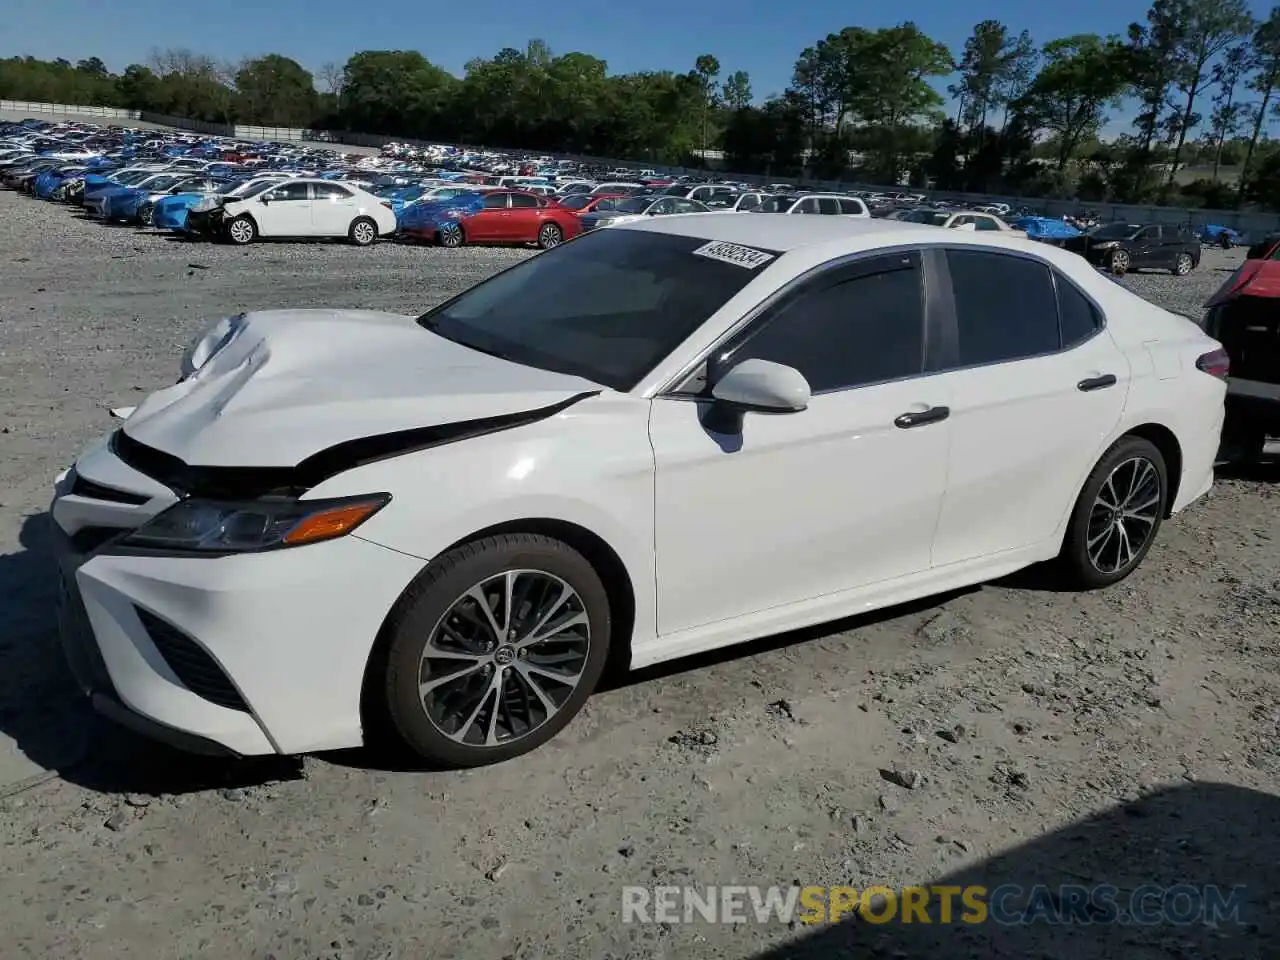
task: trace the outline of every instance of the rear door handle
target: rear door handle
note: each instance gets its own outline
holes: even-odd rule
[[[943,406],[936,406],[920,412],[908,412],[900,415],[894,421],[894,425],[903,429],[907,429],[942,421],[948,418],[950,413],[949,407]]]
[[[1087,392],[1114,386],[1117,382],[1117,376],[1110,374],[1084,379],[1077,384],[1077,389],[1083,392]]]

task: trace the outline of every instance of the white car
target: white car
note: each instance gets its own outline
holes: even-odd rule
[[[1025,236],[1025,232],[1015,229],[998,216],[990,212],[925,209],[907,211],[899,217],[901,221],[910,222],[961,230],[1001,232],[1016,234]]]
[[[249,198],[228,200],[223,207],[222,234],[234,244],[248,244],[260,237],[325,238],[347,237],[355,245],[368,246],[379,238],[396,232],[396,218],[390,204],[350,182],[299,178],[289,180]]]
[[[769,197],[748,212],[757,213],[815,215],[826,215],[870,219],[870,213],[864,201],[859,198],[833,194],[783,194]]]
[[[180,746],[239,754],[298,753],[359,745],[379,715],[414,749],[437,764],[476,765],[516,756],[548,740],[582,707],[608,663],[640,667],[953,590],[1056,558],[1066,583],[1083,589],[1114,584],[1139,566],[1164,520],[1209,491],[1224,409],[1226,354],[1192,322],[1140,299],[1070,253],[1021,239],[874,220],[703,215],[660,217],[592,233],[516,264],[417,318],[358,310],[279,310],[218,320],[183,357],[181,381],[152,394],[58,478],[52,508],[63,581],[61,622],[69,663],[100,711]]]

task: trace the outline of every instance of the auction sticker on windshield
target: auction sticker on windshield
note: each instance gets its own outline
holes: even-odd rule
[[[753,270],[774,259],[773,255],[748,247],[725,241],[712,241],[694,250],[694,254],[736,265],[748,269]]]

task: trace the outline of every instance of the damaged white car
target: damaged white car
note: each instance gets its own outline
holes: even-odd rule
[[[59,478],[52,507],[62,572],[61,628],[69,663],[99,712],[184,748],[234,754],[298,753],[360,745],[373,730],[388,729],[432,763],[472,766],[518,755],[550,739],[583,705],[608,665],[642,666],[961,587],[1055,558],[1067,583],[1090,588],[1120,581],[1142,562],[1163,520],[1209,490],[1223,412],[1225,355],[1198,327],[1113,285],[1074,255],[1026,241],[870,219],[706,216],[659,217],[594,233],[519,263],[416,318],[363,311],[283,310],[220,320],[185,355],[181,381],[149,396]]]

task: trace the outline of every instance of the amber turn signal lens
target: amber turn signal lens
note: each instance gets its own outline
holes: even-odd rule
[[[337,506],[312,514],[304,518],[283,538],[283,542],[290,545],[299,545],[344,536],[384,505],[385,500],[378,500]]]

